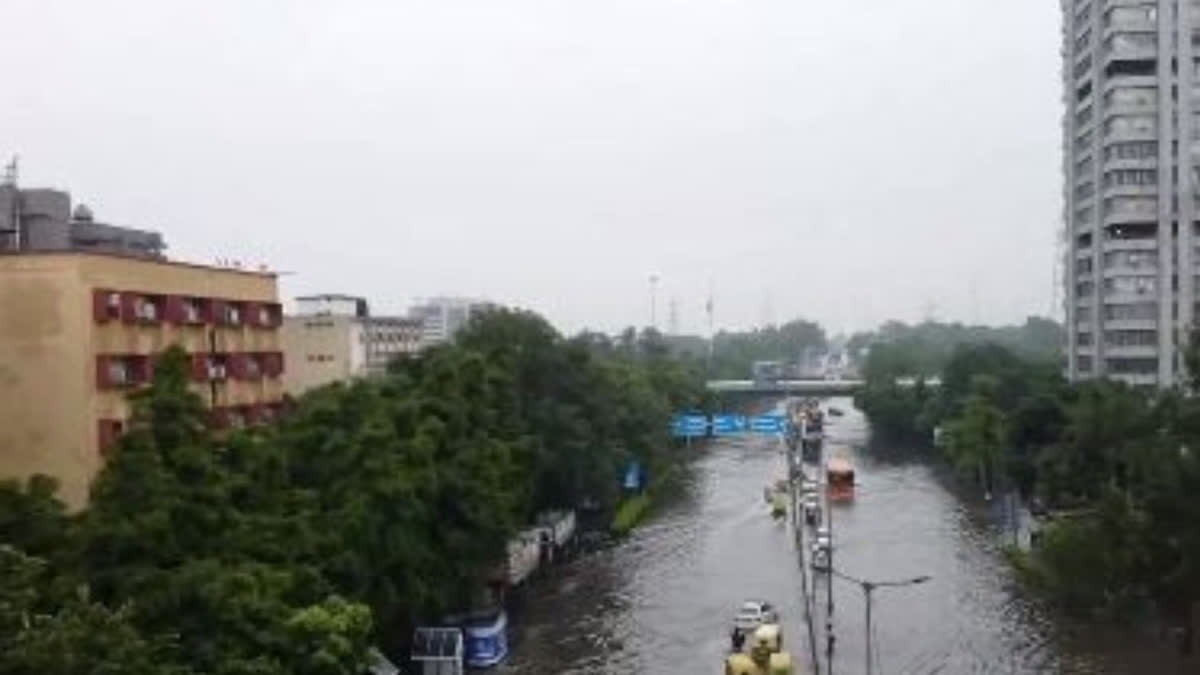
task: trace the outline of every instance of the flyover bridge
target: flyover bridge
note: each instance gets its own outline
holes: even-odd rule
[[[860,379],[808,379],[806,380],[714,380],[706,382],[708,390],[720,393],[731,393],[765,395],[839,396],[853,395],[865,383]],[[896,381],[900,386],[909,387],[916,385],[916,378],[903,378]],[[940,385],[940,380],[932,378],[925,381],[927,386],[935,387]]]

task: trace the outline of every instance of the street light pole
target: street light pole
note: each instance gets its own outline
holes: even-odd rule
[[[872,614],[872,594],[876,589],[884,587],[902,587],[916,585],[927,582],[932,578],[928,575],[922,575],[908,579],[892,581],[870,581],[857,578],[842,573],[830,567],[830,571],[833,576],[858,585],[863,590],[865,601],[865,629],[866,633],[865,646],[866,667],[865,671],[867,675],[872,675],[873,669],[872,649],[873,645]]]

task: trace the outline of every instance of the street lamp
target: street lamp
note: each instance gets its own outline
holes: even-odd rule
[[[865,620],[866,638],[865,642],[866,666],[866,675],[872,675],[872,592],[878,588],[904,587],[922,584],[932,579],[929,575],[923,575],[907,579],[884,581],[873,581],[861,579],[844,574],[830,567],[830,572],[833,576],[858,585],[863,590],[865,601]]]

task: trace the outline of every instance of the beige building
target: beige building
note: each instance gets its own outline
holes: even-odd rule
[[[284,376],[284,391],[293,395],[335,381],[383,373],[390,361],[399,356],[414,353],[419,349],[421,340],[421,322],[413,318],[371,316],[366,300],[360,297],[335,294],[324,294],[296,298],[296,314],[285,317],[281,334],[283,349],[290,365]]]
[[[192,387],[209,405],[216,425],[237,425],[269,420],[280,412],[284,360],[278,333],[283,318],[274,274],[88,252],[0,253],[0,477],[25,477],[37,472],[56,476],[61,482],[61,497],[74,509],[86,504],[90,482],[130,415],[127,393],[149,382],[154,354],[178,343],[192,356]]]

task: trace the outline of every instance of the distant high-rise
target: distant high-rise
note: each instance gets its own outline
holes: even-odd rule
[[[459,330],[466,326],[473,315],[491,306],[488,302],[475,299],[456,297],[437,297],[428,299],[413,306],[409,312],[409,316],[420,321],[422,328],[421,346],[426,347],[446,342],[452,339]]]
[[[1196,314],[1197,191],[1200,187],[1200,0],[1062,0],[1065,114],[1063,120],[1065,223],[1065,292],[1068,335],[1068,372],[1072,379],[1108,377],[1143,386],[1170,387],[1181,378],[1180,347],[1186,343]]]

